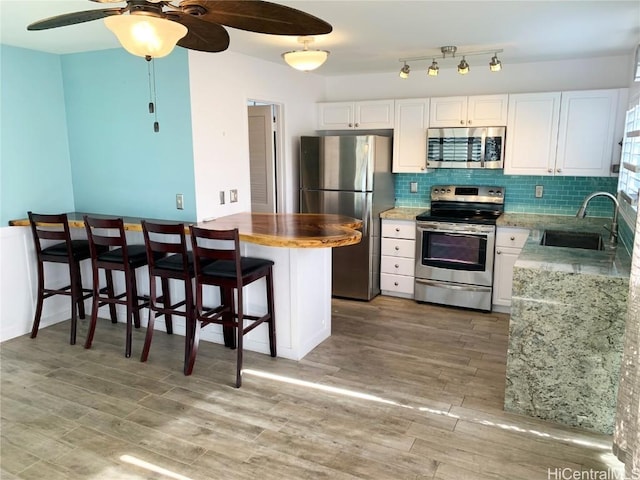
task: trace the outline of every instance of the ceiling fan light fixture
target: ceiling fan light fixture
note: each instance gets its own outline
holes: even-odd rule
[[[491,59],[490,63],[489,64],[491,73],[492,72],[497,72],[501,70],[502,69],[502,65],[500,60],[498,58],[496,53]]]
[[[438,64],[434,59],[429,67],[427,72],[428,76],[437,76],[439,72],[439,69]]]
[[[299,37],[298,41],[303,44],[303,50],[296,50],[283,53],[282,57],[287,64],[293,68],[302,71],[308,72],[316,69],[326,62],[330,52],[325,50],[308,50],[308,44],[313,42],[313,38]]]
[[[404,64],[404,65],[400,70],[399,74],[400,78],[405,79],[409,77],[410,71],[410,66],[405,63]]]
[[[463,57],[457,68],[458,73],[462,75],[466,75],[469,71],[469,65],[466,61],[464,55]]]
[[[114,33],[125,50],[134,55],[144,57],[159,58],[170,54],[179,40],[187,34],[188,30],[185,26],[177,22],[146,14],[131,14],[127,15],[115,15],[104,18],[105,25]]]

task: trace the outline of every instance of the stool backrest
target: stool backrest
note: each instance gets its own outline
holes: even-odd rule
[[[188,253],[184,223],[180,223],[164,224],[151,222],[146,220],[141,221],[149,269],[154,271],[157,259],[172,254],[178,254],[182,256],[183,270],[188,272]]]
[[[67,215],[65,214],[37,214],[29,211],[28,215],[37,255],[40,260],[44,259],[42,254],[43,246],[41,240],[52,240],[65,243],[67,248],[67,253],[69,258],[73,256],[72,249],[71,238]]]
[[[205,229],[193,226],[190,226],[190,231],[196,276],[201,275],[203,267],[215,260],[228,260],[234,262],[236,275],[240,285],[242,276],[241,265],[240,242],[238,229],[218,230]],[[213,240],[218,242],[209,242]]]
[[[124,264],[128,264],[128,257],[126,237],[124,227],[124,223],[122,218],[101,218],[91,217],[84,215],[83,217],[89,243],[92,259],[97,259],[100,250],[98,246],[106,247],[110,249],[122,248]]]

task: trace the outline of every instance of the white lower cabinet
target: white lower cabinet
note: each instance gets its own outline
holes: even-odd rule
[[[381,257],[381,294],[409,298],[414,298],[415,251],[415,241],[416,227],[414,221],[406,220],[388,220],[382,219]]]
[[[520,228],[502,227],[498,227],[496,234],[496,246],[494,268],[493,297],[493,309],[499,311],[509,311],[511,305],[511,301],[513,278],[513,268],[527,239],[529,234],[529,230]]]

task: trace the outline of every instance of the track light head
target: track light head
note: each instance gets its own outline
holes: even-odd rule
[[[405,79],[409,77],[410,71],[410,66],[405,63],[404,62],[404,66],[401,69],[399,74],[400,78]]]
[[[501,70],[502,69],[502,65],[500,60],[498,58],[496,53],[491,59],[490,63],[489,64],[491,73],[492,72],[497,72]]]
[[[461,61],[458,66],[458,73],[462,75],[466,75],[469,71],[469,65],[466,61],[464,55]]]
[[[437,76],[439,72],[439,69],[438,64],[434,59],[429,67],[427,72],[428,76]]]

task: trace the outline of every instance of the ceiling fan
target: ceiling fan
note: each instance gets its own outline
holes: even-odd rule
[[[177,40],[177,45],[189,49],[208,52],[221,52],[229,47],[229,36],[224,26],[255,32],[278,35],[297,35],[304,36],[326,34],[332,32],[332,26],[319,18],[296,9],[261,0],[183,0],[178,2],[164,0],[90,0],[99,3],[120,3],[126,1],[126,7],[99,9],[64,14],[37,21],[28,26],[27,30],[42,30],[66,26],[105,18],[105,22],[112,30],[107,17],[125,16],[130,17],[145,17],[149,20],[161,19],[160,23],[171,26],[166,20],[182,25],[178,28],[183,36]]]

